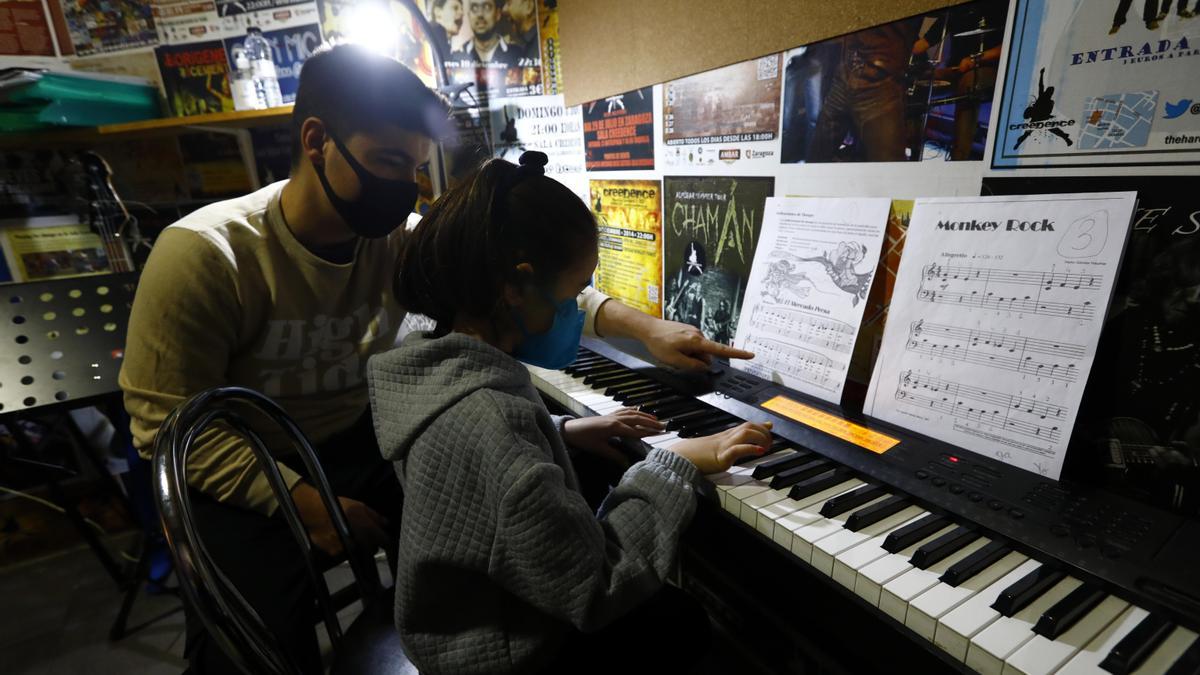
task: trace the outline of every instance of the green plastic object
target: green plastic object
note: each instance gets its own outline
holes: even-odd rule
[[[157,118],[160,112],[156,88],[147,81],[135,78],[79,73],[10,69],[0,72],[0,132],[26,131],[57,126],[88,127]]]

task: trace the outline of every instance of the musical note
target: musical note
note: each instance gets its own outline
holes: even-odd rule
[[[744,348],[754,352],[756,358],[743,364],[745,370],[767,380],[779,381],[778,375],[783,374],[828,391],[836,391],[844,376],[845,364],[839,363],[820,353],[784,342],[768,338],[756,336],[747,341]]]
[[[855,328],[847,323],[794,308],[785,306],[764,304],[755,307],[750,319],[753,330],[757,333],[767,333],[802,343],[818,346],[840,353],[848,355],[852,352],[856,333]]]
[[[943,358],[1067,382],[1078,380],[1078,366],[1072,361],[1082,358],[1087,350],[1081,345],[1005,334],[996,332],[963,328],[946,324],[934,323],[926,324],[923,319],[911,325],[906,350],[937,358]],[[1061,359],[1063,362],[1038,360],[1028,354],[1046,355]]]
[[[1011,395],[976,386],[928,376],[913,377],[912,370],[902,372],[895,398],[907,404],[932,409],[960,419],[1006,430],[1036,439],[1057,442],[1061,436],[1060,426],[1046,421],[1064,419],[1070,411],[1061,406],[1018,395]]]

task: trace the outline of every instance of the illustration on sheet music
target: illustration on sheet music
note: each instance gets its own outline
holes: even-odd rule
[[[921,199],[916,201],[879,355],[864,408],[864,413],[1057,480],[1059,475],[1112,292],[1136,200],[1135,192],[1089,194]]]
[[[889,199],[825,199],[769,198],[734,344],[757,354],[754,360],[733,362],[736,368],[832,402],[839,402],[884,236],[890,204]]]

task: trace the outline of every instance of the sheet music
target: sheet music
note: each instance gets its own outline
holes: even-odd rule
[[[1059,476],[1116,277],[1136,199],[1135,192],[1018,197],[923,199],[916,202],[880,351],[864,409],[867,414],[1055,479]]]
[[[875,269],[879,258],[891,202],[887,199],[827,199],[769,198],[734,342],[736,346],[753,351],[757,357],[750,361],[733,361],[734,367],[826,400],[839,402]]]

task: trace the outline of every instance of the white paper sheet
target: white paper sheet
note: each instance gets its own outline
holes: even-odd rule
[[[881,251],[891,200],[884,198],[767,198],[764,220],[737,329],[734,345],[755,352],[755,360],[733,361],[734,367],[834,403],[839,403],[872,279]]]
[[[1112,292],[1136,199],[1134,192],[1017,197],[918,199],[913,211],[880,352],[863,411],[870,415],[1057,480],[1059,475]]]

